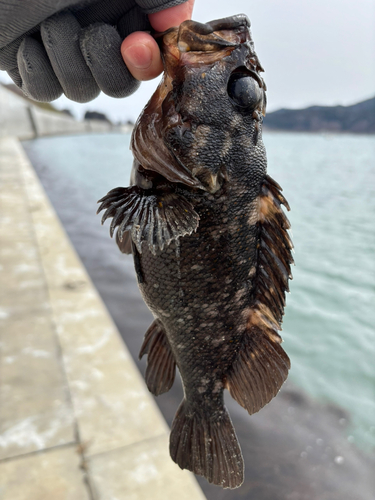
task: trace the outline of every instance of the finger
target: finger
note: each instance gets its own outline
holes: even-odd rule
[[[0,28],[0,46],[4,46],[10,43],[17,38],[29,33],[45,19],[59,11],[77,3],[77,0],[60,0],[56,1],[50,0],[27,1],[23,0],[0,0],[1,7]]]
[[[149,35],[143,32],[136,32],[129,35],[123,42],[121,46],[121,53],[125,63],[129,70],[136,79],[144,81],[152,79],[159,75],[162,71],[163,67],[160,55],[160,50],[155,40]]]
[[[22,36],[14,40],[10,43],[4,47],[0,48],[0,70],[6,70],[8,74],[13,81],[18,87],[22,89],[22,78],[21,78],[17,60],[19,48],[25,36],[31,35],[35,34],[39,32],[39,26],[35,26]]]
[[[87,7],[77,10],[74,14],[76,18],[82,27],[87,27],[92,24],[101,23],[116,25],[117,21],[122,17],[129,14],[129,12],[134,6],[134,2],[124,1],[95,0],[95,2],[88,3]]]
[[[5,70],[11,78],[16,85],[20,88],[22,88],[22,79],[19,73],[17,59],[17,55],[20,44],[21,46],[22,39],[20,38],[10,44],[0,49],[0,70]]]
[[[96,82],[102,91],[109,96],[118,98],[122,97],[126,97],[136,91],[140,84],[131,74],[125,65],[120,53],[121,41],[120,35],[114,27],[107,24],[97,23],[81,31],[80,41],[81,45],[81,50],[87,64],[91,71]]]
[[[57,99],[62,93],[62,89],[60,84],[54,73],[43,45],[32,37],[25,37],[22,42],[19,48],[17,58],[19,73],[22,80],[22,89],[25,94],[35,100],[43,102],[48,102]]]
[[[151,31],[151,26],[147,15],[137,6],[135,6],[130,10],[118,21],[117,28],[123,40],[131,33],[139,31]]]
[[[179,26],[182,22],[186,20],[191,19],[192,14],[194,5],[194,0],[188,0],[188,1],[180,5],[175,6],[149,15],[149,19],[152,26],[157,32],[162,32],[174,26]]]
[[[66,96],[71,100],[82,103],[90,101],[99,95],[100,90],[81,52],[79,39],[81,28],[78,22],[72,14],[68,12],[64,12],[46,19],[41,25],[41,31],[42,39],[53,69],[63,89]]]
[[[8,44],[0,48],[0,70],[4,70],[8,71],[17,68],[17,56],[18,50],[24,37],[29,35],[33,35],[39,32],[39,26],[35,26],[24,34],[24,35],[15,39]]]
[[[22,89],[22,79],[20,75],[19,70],[18,68],[14,68],[16,69],[6,71],[14,83],[21,89]]]
[[[0,70],[8,71],[17,68],[17,54],[23,38],[19,38],[14,41],[8,45],[0,49]]]

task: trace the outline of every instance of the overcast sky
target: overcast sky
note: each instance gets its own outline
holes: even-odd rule
[[[298,108],[316,104],[327,105],[350,104],[375,96],[375,0],[214,0],[196,0],[193,19],[202,22],[245,12],[251,21],[256,50],[265,71],[264,77],[268,88],[268,112],[284,107]],[[86,109],[102,111],[115,121],[119,120],[136,119],[157,84],[153,81],[142,84],[141,88],[131,97],[118,100],[102,95],[88,104],[77,104],[63,97],[54,102],[60,108],[69,108],[80,118]],[[0,71],[0,81],[8,81],[5,73]]]

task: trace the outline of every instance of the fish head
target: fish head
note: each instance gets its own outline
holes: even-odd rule
[[[161,50],[164,67],[163,79],[139,119],[133,132],[132,147],[135,157],[144,168],[156,171],[173,182],[179,182],[213,193],[217,191],[228,176],[230,168],[239,152],[243,155],[249,154],[259,144],[260,126],[266,105],[265,84],[260,74],[263,70],[255,52],[250,30],[250,22],[244,14],[203,24],[189,20],[161,34],[155,35]]]

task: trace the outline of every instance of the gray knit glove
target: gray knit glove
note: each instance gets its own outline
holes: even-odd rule
[[[0,0],[0,70],[5,70],[26,95],[37,101],[49,102],[57,98],[63,93],[70,99],[79,102],[87,102],[93,99],[102,91],[112,97],[125,97],[131,94],[138,88],[140,83],[131,75],[123,61],[120,50],[122,40],[133,31],[150,31],[147,15],[182,3],[187,0],[18,0]]]

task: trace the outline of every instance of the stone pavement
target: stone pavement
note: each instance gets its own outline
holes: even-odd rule
[[[180,469],[169,457],[168,440],[169,430],[108,313],[58,220],[17,138],[0,138],[0,412],[0,500],[170,500],[201,500],[205,499],[193,475]]]

